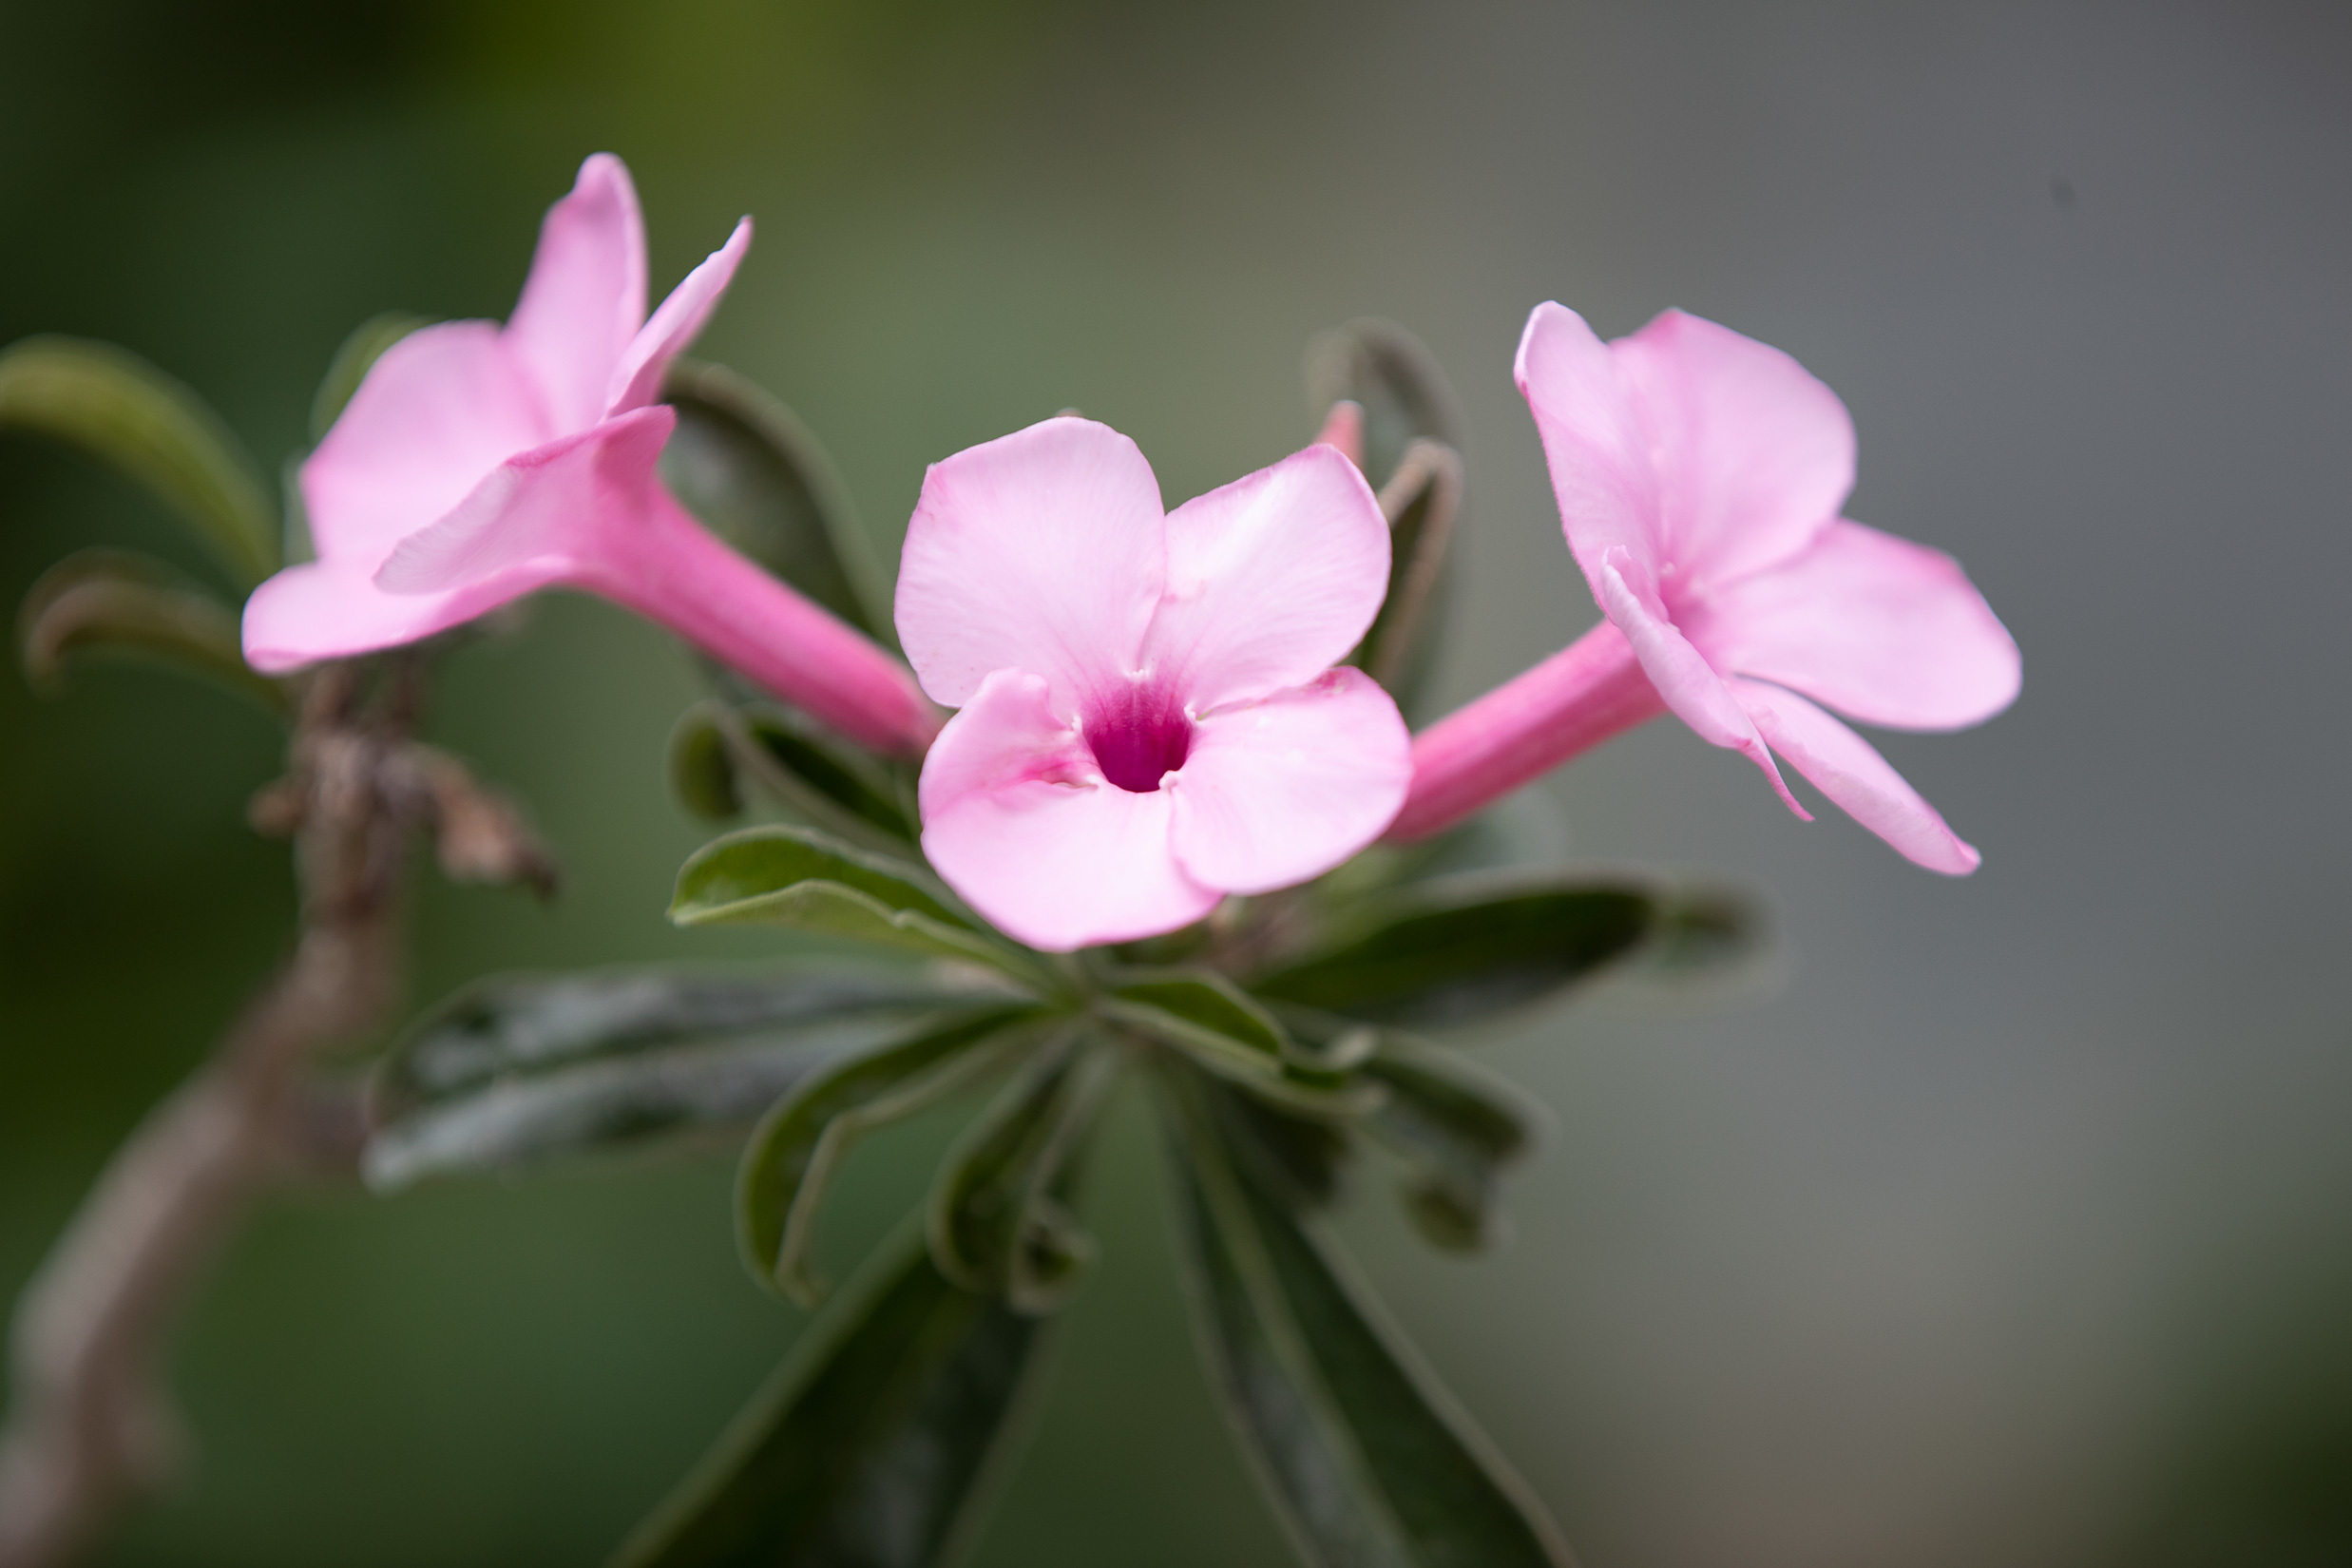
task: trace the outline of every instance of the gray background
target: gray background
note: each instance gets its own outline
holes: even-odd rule
[[[1675,304],[1788,349],[1845,396],[1863,437],[1854,516],[1959,555],[2025,650],[2023,699],[1978,733],[1884,738],[1884,750],[1987,856],[1966,882],[1917,871],[1835,813],[1799,825],[1746,765],[1661,722],[1567,769],[1517,809],[1569,857],[1666,862],[1769,889],[1785,944],[1774,985],[1683,1002],[1619,991],[1482,1049],[1557,1111],[1557,1138],[1512,1192],[1516,1244],[1470,1264],[1422,1253],[1369,1181],[1346,1228],[1397,1311],[1599,1567],[2340,1562],[2352,1551],[2352,1155],[2342,583],[2352,564],[2352,10],[2322,5],[1358,7],[527,6],[188,7],[0,9],[0,337],[61,329],[123,340],[201,388],[270,462],[297,444],[311,386],[345,329],[379,308],[503,316],[541,211],[595,146],[629,157],[646,199],[659,290],[753,211],[759,239],[702,349],[765,381],[829,441],[888,546],[930,460],[1073,404],[1138,437],[1173,501],[1272,460],[1309,434],[1296,355],[1313,331],[1370,312],[1411,325],[1457,380],[1469,412],[1473,525],[1444,696],[1465,698],[1558,646],[1596,618],[1560,540],[1509,356],[1528,307],[1557,297],[1616,335]],[[691,1459],[797,1328],[736,1272],[718,1155],[426,1190],[391,1202],[317,1193],[274,1205],[232,1253],[182,1346],[201,1466],[115,1544],[123,1564],[592,1561]],[[273,955],[289,908],[281,851],[244,835],[239,803],[273,766],[268,727],[210,693],[95,670],[60,704],[0,688],[0,1281],[19,1283],[113,1141],[191,1062]],[[529,797],[572,873],[560,906],[435,889],[423,898],[417,999],[495,967],[766,950],[667,932],[658,913],[696,830],[663,797],[658,749],[694,678],[663,638],[602,606],[563,600],[447,667],[434,732]],[[1094,1213],[1109,1261],[1070,1315],[1057,1387],[981,1554],[985,1565],[1282,1561],[1195,1372],[1163,1247],[1147,1121],[1128,1106]],[[0,595],[75,545],[113,540],[193,559],[138,498],[79,460],[0,441]],[[845,1260],[916,1194],[948,1120],[882,1139],[853,1174],[832,1248]]]

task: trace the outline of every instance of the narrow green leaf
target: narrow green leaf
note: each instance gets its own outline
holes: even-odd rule
[[[931,1568],[954,1560],[972,1537],[995,1480],[1007,1466],[1044,1329],[1042,1320],[995,1296],[963,1291],[939,1274],[913,1226],[889,1242],[810,1327],[774,1377],[695,1472],[615,1556],[612,1568]]]
[[[1658,897],[1643,887],[1553,879],[1501,888],[1483,878],[1458,883],[1431,883],[1366,902],[1321,947],[1251,980],[1253,994],[1372,1022],[1435,1026],[1471,1023],[1561,991],[1635,951],[1654,929]]]
[[[832,1175],[863,1133],[919,1111],[1004,1062],[1015,1051],[1032,1043],[1031,1031],[1016,1026],[1039,1016],[1037,1008],[1003,1004],[968,1012],[900,1041],[836,1061],[807,1080],[762,1119],[745,1150],[736,1185],[738,1240],[748,1267],[763,1284],[801,1305],[814,1305],[826,1290],[807,1258],[819,1208]]]
[[[1314,412],[1318,418],[1335,402],[1351,399],[1363,409],[1364,469],[1375,491],[1385,490],[1415,440],[1430,440],[1459,452],[1463,446],[1461,403],[1426,348],[1405,329],[1382,319],[1361,318],[1319,336],[1309,348],[1306,370]]]
[[[189,389],[139,357],[112,345],[59,336],[23,338],[0,354],[0,426],[32,430],[81,447],[138,481],[174,511],[224,564],[240,585],[250,586],[277,570],[279,559],[277,524],[259,470],[218,415]]]
[[[927,1234],[934,1261],[945,1275],[967,1290],[1004,1292],[1020,1310],[1038,1312],[1057,1310],[1091,1261],[1094,1248],[1056,1195],[1119,1075],[1121,1056],[1117,1046],[1073,1030],[1032,1059],[952,1148],[933,1184],[927,1211]]]
[[[686,507],[728,543],[828,610],[889,644],[892,631],[880,565],[851,508],[846,488],[820,444],[787,408],[744,377],[722,367],[683,360],[673,363],[662,397],[678,411],[678,426],[661,457],[662,477]]]
[[[1380,612],[1349,660],[1365,670],[1410,714],[1433,666],[1448,586],[1450,552],[1462,507],[1463,481],[1461,460],[1452,448],[1424,438],[1409,443],[1397,468],[1378,497],[1391,527],[1390,585]]]
[[[429,318],[411,314],[393,312],[381,314],[363,322],[347,336],[335,354],[314,398],[310,418],[310,437],[314,444],[323,439],[339,416],[375,361],[393,345],[429,322]]]
[[[201,678],[282,717],[288,706],[283,687],[244,663],[238,613],[159,561],[127,552],[91,548],[67,558],[34,583],[20,612],[20,647],[28,679],[37,688],[53,688],[61,681],[67,660],[89,654],[122,657]]]
[[[1151,1041],[1175,1048],[1204,1069],[1253,1096],[1295,1113],[1336,1119],[1358,1118],[1375,1109],[1386,1093],[1383,1086],[1363,1077],[1311,1071],[1285,1059],[1264,1040],[1233,1035],[1217,1025],[1153,1003],[1115,995],[1095,1003],[1097,1014]]]
[[[1295,1057],[1298,1049],[1286,1029],[1272,1015],[1221,974],[1207,969],[1169,968],[1147,971],[1131,971],[1117,978],[1111,989],[1116,996],[1161,1009],[1239,1042],[1277,1062]]]
[[[1174,1179],[1195,1319],[1213,1380],[1275,1507],[1304,1558],[1326,1568],[1561,1568],[1573,1560],[1539,1504],[1423,1365],[1319,1228],[1256,1183],[1233,1155],[1214,1102],[1179,1071],[1163,1074],[1171,1108]]]
[[[898,1040],[945,1016],[994,1000],[967,985],[903,974],[861,973],[833,965],[751,974],[716,974],[659,969],[498,977],[463,991],[401,1038],[380,1064],[371,1088],[371,1119],[377,1127],[363,1155],[363,1175],[377,1190],[394,1190],[430,1175],[507,1168],[551,1157],[604,1151],[695,1128],[748,1124],[813,1073],[833,1061]]]
[[[945,905],[927,873],[902,862],[860,851],[814,830],[786,826],[748,829],[715,840],[689,858],[679,874],[669,917],[678,925],[762,924],[991,965],[1033,985],[1054,983],[1032,955],[979,929]]]
[[[1475,1251],[1494,1244],[1501,1226],[1496,1197],[1501,1173],[1534,1148],[1547,1120],[1540,1106],[1516,1089],[1456,1055],[1390,1037],[1367,1065],[1366,1073],[1389,1086],[1389,1098],[1365,1124],[1371,1136],[1404,1158],[1410,1171],[1403,1191],[1406,1214],[1428,1242],[1447,1250]]]

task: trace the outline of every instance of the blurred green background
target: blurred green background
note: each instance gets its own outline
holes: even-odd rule
[[[646,200],[657,295],[751,211],[759,239],[700,350],[765,382],[826,438],[887,548],[930,460],[1073,405],[1137,436],[1173,501],[1269,462],[1310,434],[1296,355],[1313,331],[1370,312],[1420,332],[1465,394],[1473,516],[1444,696],[1464,698],[1559,645],[1596,616],[1558,540],[1536,439],[1507,374],[1525,311],[1556,296],[1615,335],[1678,304],[1789,349],[1845,395],[1864,436],[1854,515],[1959,554],[2026,650],[2023,701],[1979,734],[1885,739],[1885,751],[1987,855],[1965,883],[1920,873],[1837,814],[1800,826],[1742,764],[1660,724],[1555,776],[1523,807],[1569,855],[1698,867],[1769,889],[1788,947],[1778,991],[1714,1013],[1617,994],[1482,1048],[1557,1110],[1558,1138],[1515,1189],[1516,1245],[1469,1264],[1425,1255],[1368,1190],[1345,1228],[1412,1332],[1547,1500],[1593,1568],[2329,1564],[2352,1560],[2352,916],[2343,593],[2352,548],[2352,12],[2340,5],[980,5],[675,0],[669,5],[9,3],[0,7],[0,339],[56,330],[122,341],[197,386],[271,463],[298,444],[313,385],[346,330],[380,309],[498,317],[512,305],[539,218],[590,149],[627,157]],[[734,1262],[723,1153],[371,1198],[328,1192],[277,1201],[241,1237],[182,1338],[177,1377],[201,1447],[185,1486],[118,1534],[113,1564],[590,1563],[696,1456],[798,1329]],[[227,698],[134,671],[89,669],[54,703],[0,679],[0,1285],[12,1295],[111,1147],[190,1065],[278,952],[292,908],[284,852],[241,827],[242,798],[275,768],[273,730]],[[431,732],[528,798],[570,875],[559,904],[433,887],[421,900],[415,1000],[503,967],[765,951],[666,929],[659,911],[698,831],[665,798],[660,745],[697,679],[665,638],[601,605],[561,599],[447,664]],[[1068,1315],[1056,1386],[980,1555],[991,1568],[1286,1561],[1195,1374],[1160,1228],[1148,1123],[1129,1107],[1094,1200],[1107,1264]],[[128,487],[74,456],[0,439],[0,601],[75,545],[118,542],[202,564]],[[882,1139],[851,1173],[836,1262],[915,1196],[943,1131],[936,1121]]]

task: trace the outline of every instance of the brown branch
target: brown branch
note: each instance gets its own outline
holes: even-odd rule
[[[161,1385],[163,1346],[185,1300],[258,1194],[318,1157],[323,1119],[303,1070],[322,1047],[361,1038],[378,1026],[396,1002],[400,965],[398,905],[409,843],[432,808],[418,798],[409,733],[414,711],[413,670],[400,666],[372,698],[354,667],[330,665],[307,681],[287,778],[257,799],[256,823],[293,830],[304,904],[295,952],[193,1078],[154,1110],[117,1153],[20,1301],[12,1341],[14,1406],[0,1444],[0,1568],[59,1568],[84,1550],[119,1504],[168,1477],[179,1446],[176,1422]]]

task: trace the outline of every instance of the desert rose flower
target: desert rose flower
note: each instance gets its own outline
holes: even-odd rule
[[[1854,476],[1855,442],[1848,413],[1831,392],[1785,354],[1695,316],[1669,311],[1630,337],[1604,344],[1576,314],[1550,302],[1533,312],[1519,350],[1515,377],[1539,424],[1569,545],[1607,620],[1562,652],[1417,736],[1413,788],[1391,836],[1412,839],[1439,831],[1590,746],[1667,711],[1710,741],[1750,757],[1799,816],[1806,817],[1772,759],[1775,753],[1850,814],[1917,864],[1952,875],[1973,871],[1980,858],[1867,742],[1808,698],[1869,725],[1924,731],[1971,726],[2006,708],[2019,690],[2020,657],[2010,636],[1951,558],[1840,517]]]
[[[547,213],[523,295],[509,322],[452,321],[421,329],[384,352],[300,472],[316,561],[281,570],[247,603],[242,636],[248,663],[273,673],[414,641],[459,624],[541,587],[560,583],[603,596],[663,624],[859,741],[887,750],[918,754],[937,722],[903,667],[866,638],[734,553],[688,516],[656,478],[655,465],[676,419],[657,399],[667,365],[700,331],[751,241],[749,219],[647,318],[644,243],[637,197],[622,163],[602,153],[584,162],[573,191]]]
[[[919,789],[924,851],[944,878],[981,913],[1022,942],[1056,952],[1170,931],[1204,916],[1227,892],[1256,893],[1306,880],[1341,862],[1382,833],[1405,796],[1410,738],[1392,699],[1360,670],[1333,667],[1361,639],[1384,599],[1389,567],[1388,529],[1364,479],[1339,450],[1320,444],[1165,514],[1156,476],[1133,441],[1098,423],[1061,416],[959,453],[930,468],[906,538],[895,607],[900,637],[927,693],[957,712],[927,755]]]

